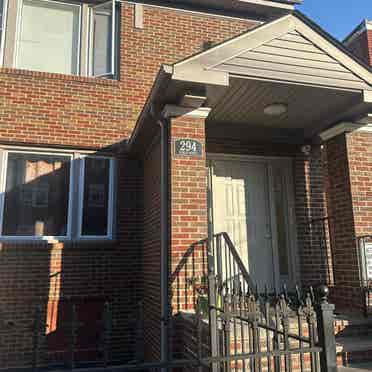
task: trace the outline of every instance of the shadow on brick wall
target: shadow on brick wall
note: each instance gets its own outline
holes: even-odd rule
[[[97,155],[110,153],[117,158],[118,175],[117,186],[118,193],[116,206],[117,232],[114,240],[64,241],[2,241],[0,252],[0,368],[21,367],[30,367],[36,360],[39,365],[50,364],[66,365],[93,362],[102,363],[106,357],[110,363],[135,360],[138,336],[138,304],[141,300],[142,286],[141,278],[142,208],[142,167],[139,161],[129,159],[123,154],[110,148],[101,150]],[[62,206],[68,192],[58,197],[54,193],[56,183],[68,173],[69,163],[20,185],[7,188],[3,232],[16,236],[20,230],[24,235],[30,220],[33,228],[49,233],[56,226],[61,235],[65,234],[62,220],[66,219],[58,204]],[[44,204],[59,212],[56,217],[46,218],[40,206]],[[34,195],[31,191],[40,189],[40,185],[49,185],[50,191]],[[111,331],[107,332],[107,322],[111,322]],[[54,204],[49,200],[57,200]]]

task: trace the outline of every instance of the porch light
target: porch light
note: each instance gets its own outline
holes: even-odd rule
[[[264,108],[264,113],[269,116],[279,116],[287,112],[288,110],[288,105],[283,103],[275,103],[269,105]]]

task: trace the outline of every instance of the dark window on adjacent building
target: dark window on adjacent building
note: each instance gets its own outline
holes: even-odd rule
[[[0,237],[7,239],[79,239],[104,238],[109,239],[113,237],[114,214],[114,158],[102,156],[91,156],[70,152],[54,153],[0,149]]]
[[[104,158],[96,158],[88,157],[84,159],[84,171],[83,182],[84,186],[83,197],[81,236],[106,236],[111,234],[108,228],[109,224],[110,206],[111,185],[110,176],[110,159]]]
[[[3,226],[2,236],[68,236],[69,197],[71,157],[51,155],[9,152],[6,170],[6,183],[4,199]]]

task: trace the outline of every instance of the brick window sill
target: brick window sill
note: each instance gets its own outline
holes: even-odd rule
[[[0,74],[4,74],[9,75],[16,76],[35,77],[33,78],[43,79],[48,80],[46,79],[56,80],[67,81],[79,83],[83,83],[95,85],[114,86],[119,86],[121,81],[116,80],[100,78],[82,76],[61,74],[59,73],[54,73],[35,71],[26,70],[11,68],[0,68]]]

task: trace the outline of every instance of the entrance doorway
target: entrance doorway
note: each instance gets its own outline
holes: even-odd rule
[[[292,160],[287,158],[266,158],[220,155],[210,155],[209,159],[210,173],[210,201],[209,205],[210,215],[210,231],[214,234],[227,231],[254,283],[256,283],[260,291],[264,291],[266,287],[271,291],[285,284],[289,287],[293,286],[296,281],[296,242],[292,169]]]

